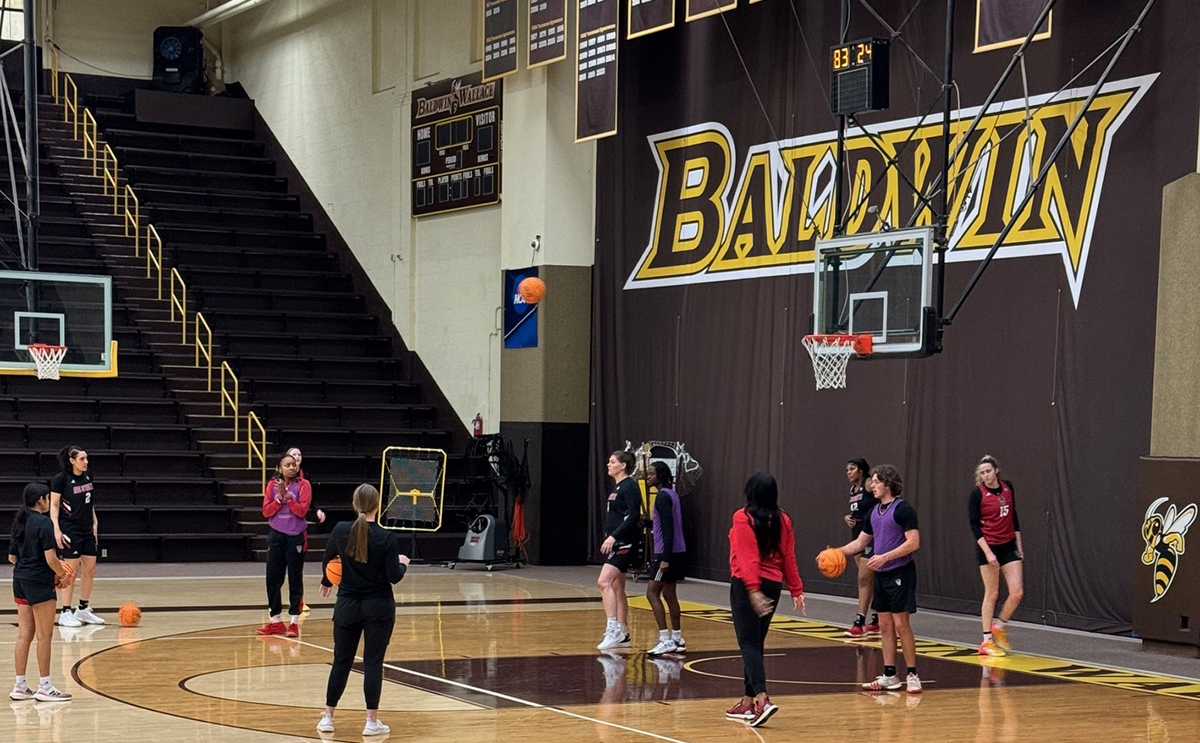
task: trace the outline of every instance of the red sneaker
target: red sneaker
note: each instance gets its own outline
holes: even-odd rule
[[[767,696],[761,703],[755,703],[753,709],[753,717],[747,720],[747,724],[752,727],[757,727],[763,725],[774,713],[778,711],[778,707],[773,704]]]
[[[740,701],[725,712],[725,716],[729,719],[747,722],[753,718],[754,712],[752,705],[744,705]]]
[[[257,634],[262,635],[283,635],[287,633],[287,627],[281,622],[269,622],[257,630]]]
[[[299,626],[295,623],[291,623],[286,630],[286,637],[299,637]]]
[[[877,618],[873,617],[873,621],[865,626],[865,632],[867,636],[877,636],[881,634],[880,626],[879,626]]]
[[[863,625],[855,623],[844,633],[851,638],[859,639],[863,637],[866,633]]]

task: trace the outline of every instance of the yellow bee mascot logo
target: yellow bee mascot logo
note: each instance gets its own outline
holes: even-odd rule
[[[1185,534],[1197,515],[1197,506],[1191,503],[1177,513],[1174,505],[1168,505],[1165,515],[1157,513],[1159,508],[1169,498],[1163,497],[1154,501],[1147,510],[1142,527],[1142,536],[1146,546],[1141,557],[1142,564],[1154,566],[1153,603],[1164,597],[1171,586],[1178,564],[1179,558],[1185,551]]]

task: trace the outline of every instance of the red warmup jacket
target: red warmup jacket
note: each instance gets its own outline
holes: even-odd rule
[[[799,574],[795,554],[795,541],[793,525],[789,516],[781,510],[781,533],[780,550],[766,558],[761,557],[750,517],[742,508],[734,513],[729,535],[730,547],[730,569],[732,576],[741,580],[749,591],[759,590],[763,579],[783,583],[794,598],[803,594],[802,580]]]

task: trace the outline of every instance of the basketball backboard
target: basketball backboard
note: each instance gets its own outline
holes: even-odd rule
[[[25,271],[0,271],[0,374],[36,374],[36,366],[28,351],[29,344],[40,343],[68,347],[60,372],[62,376],[91,377],[117,376],[117,350],[112,328],[112,277]]]
[[[872,355],[924,356],[931,353],[934,339],[932,302],[933,274],[932,267],[933,231],[930,227],[845,236],[817,242],[814,275],[814,332],[820,334],[871,335],[873,343]]]

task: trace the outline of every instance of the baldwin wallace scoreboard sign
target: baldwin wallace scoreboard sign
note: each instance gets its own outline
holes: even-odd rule
[[[420,216],[497,203],[499,199],[501,183],[501,156],[502,82],[498,80],[483,82],[481,72],[438,82],[416,91],[412,94],[412,215]]]

